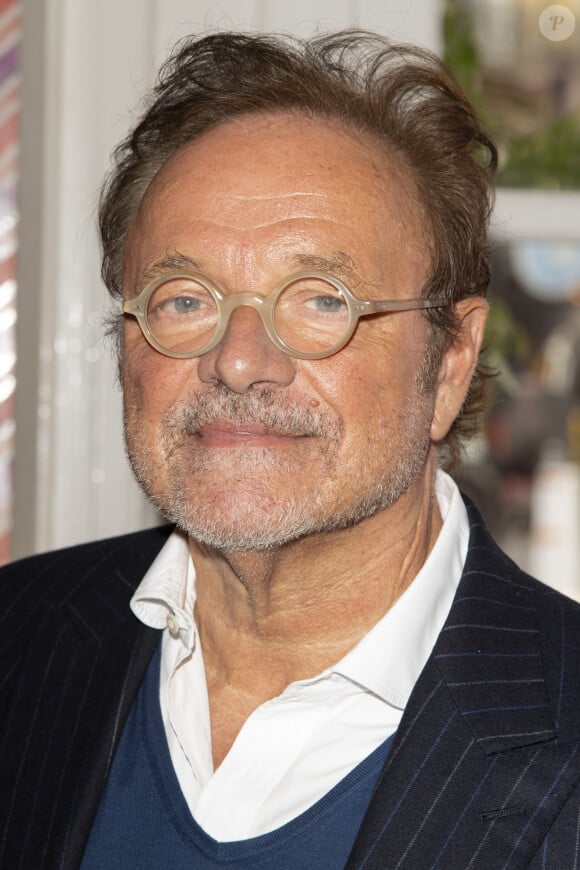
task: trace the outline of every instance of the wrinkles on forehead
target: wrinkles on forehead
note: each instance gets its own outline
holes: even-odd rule
[[[290,193],[272,193],[264,194],[227,191],[217,195],[214,204],[215,208],[213,221],[224,227],[242,232],[249,227],[256,229],[267,228],[282,220],[316,219],[319,215],[320,203],[329,200],[328,194],[321,191],[297,191]],[[264,208],[267,204],[272,206],[272,217],[264,221]]]
[[[306,197],[304,198],[317,197],[326,198],[326,194],[323,192],[305,191],[296,191],[292,192],[276,194],[236,194],[231,197],[237,201],[248,202],[254,201],[265,202],[269,200],[288,199],[299,197]]]

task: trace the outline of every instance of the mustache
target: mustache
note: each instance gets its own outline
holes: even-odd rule
[[[210,393],[202,394],[191,399],[178,402],[163,415],[162,425],[172,440],[197,434],[202,427],[209,424],[226,423],[242,427],[247,423],[263,427],[264,431],[292,437],[318,437],[338,441],[342,432],[342,423],[338,415],[325,408],[305,407],[298,402],[269,389],[243,394],[234,393],[224,388],[217,387]]]

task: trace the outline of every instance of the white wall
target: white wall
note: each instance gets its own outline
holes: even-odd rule
[[[187,33],[226,29],[276,30],[301,34],[347,26],[362,26],[387,34],[395,40],[410,40],[438,49],[438,3],[434,0],[268,0],[97,0],[24,0],[24,17],[18,354],[17,375],[14,556],[22,555],[135,529],[157,521],[154,514],[138,491],[125,460],[122,443],[120,403],[111,351],[103,341],[101,319],[107,298],[99,278],[99,256],[94,227],[95,201],[112,146],[126,133],[133,108],[154,79],[155,70],[175,40]]]

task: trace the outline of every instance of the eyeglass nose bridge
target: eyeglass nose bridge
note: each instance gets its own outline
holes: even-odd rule
[[[238,291],[238,292],[227,294],[216,293],[220,309],[220,313],[228,323],[231,315],[236,308],[244,306],[253,308],[258,311],[262,320],[269,315],[266,312],[271,309],[271,296],[264,296],[248,291]]]
[[[287,348],[276,332],[273,319],[273,308],[278,294],[272,294],[265,296],[248,291],[241,291],[226,295],[213,288],[214,295],[218,305],[218,326],[211,340],[203,350],[204,353],[212,349],[222,340],[229,326],[231,317],[235,310],[241,307],[249,307],[254,309],[259,315],[263,326],[268,337],[277,348],[287,352]]]

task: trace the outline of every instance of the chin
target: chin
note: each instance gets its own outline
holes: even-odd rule
[[[217,550],[230,552],[271,551],[314,531],[316,522],[310,511],[306,512],[293,503],[283,503],[271,499],[261,500],[254,497],[243,502],[232,502],[229,507],[217,506],[212,499],[211,505],[190,502],[178,497],[168,505],[157,505],[168,519],[194,540]]]
[[[271,489],[265,490],[255,487],[248,491],[228,492],[226,504],[215,489],[205,500],[198,489],[192,499],[179,492],[167,502],[151,499],[164,516],[190,537],[201,544],[225,552],[260,552],[271,551],[307,536],[336,532],[353,526],[393,506],[409,489],[417,478],[416,469],[407,468],[407,473],[388,477],[369,490],[364,487],[342,490],[342,499],[331,486],[327,492],[321,485],[316,492],[310,485],[298,496],[296,489],[291,496],[284,498]]]

